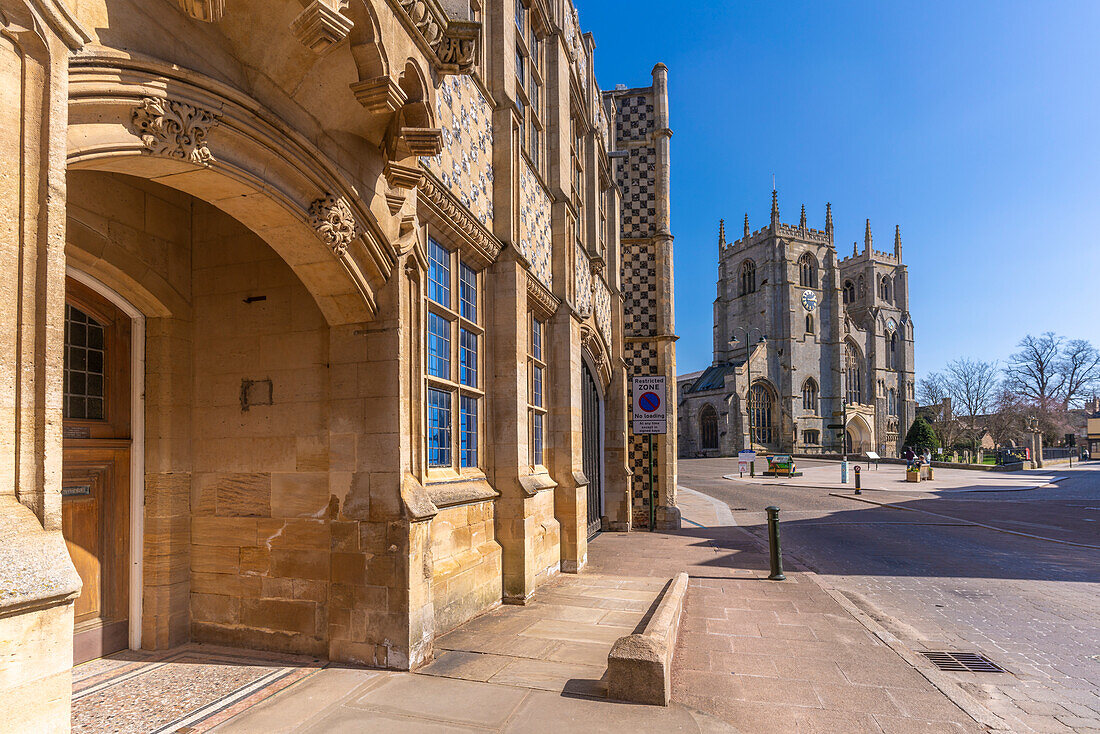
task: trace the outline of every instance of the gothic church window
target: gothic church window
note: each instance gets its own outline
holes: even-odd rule
[[[843,303],[848,304],[855,302],[855,288],[851,280],[844,282],[843,289]]]
[[[817,413],[818,403],[818,388],[816,383],[812,378],[808,378],[805,382],[802,389],[802,397],[803,409],[810,411],[815,414]]]
[[[862,299],[866,297],[866,284],[864,276],[860,275],[858,279],[858,298]]]
[[[815,334],[814,323],[814,319],[812,315],[806,315],[806,334]]]
[[[741,267],[741,296],[756,292],[756,269],[753,260],[746,260]]]
[[[804,253],[799,260],[800,282],[800,286],[808,288],[817,288],[817,262],[813,255],[809,253]]]
[[[766,384],[757,383],[750,389],[750,409],[751,431],[753,437],[752,442],[767,444],[774,442],[775,433],[772,422],[773,414],[773,394]]]
[[[880,282],[880,297],[883,301],[890,302],[890,285],[888,277],[883,276]]]
[[[862,404],[862,384],[861,380],[862,356],[856,346],[849,341],[846,345],[845,358],[845,385],[846,403],[851,404]]]
[[[898,339],[897,332],[893,332],[888,337],[887,368],[892,369],[898,369],[898,354],[897,356]]]
[[[719,448],[718,441],[718,417],[714,408],[709,405],[705,405],[700,415],[701,448],[704,450],[716,450]]]
[[[888,415],[894,416],[898,416],[898,409],[897,392],[895,388],[890,388],[888,393],[887,408]]]

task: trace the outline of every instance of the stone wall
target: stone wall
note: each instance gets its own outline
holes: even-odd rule
[[[436,634],[446,633],[474,616],[500,602],[501,550],[494,538],[494,507],[491,501],[460,505],[441,510],[431,522],[432,591]]]

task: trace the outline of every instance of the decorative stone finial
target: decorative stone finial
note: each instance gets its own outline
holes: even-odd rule
[[[724,219],[720,219],[719,242],[719,250],[722,250],[726,244],[725,228],[724,223]]]
[[[749,215],[746,213],[744,217],[744,236],[747,237],[751,234],[749,219]]]
[[[807,228],[807,221],[805,205],[803,204],[801,208],[800,224],[800,228],[804,230]]]
[[[871,227],[869,217],[866,221],[865,236],[865,252],[870,252],[873,247],[873,240],[871,231]]]
[[[773,231],[778,229],[779,221],[779,215],[777,190],[773,188],[772,193],[771,225]]]
[[[899,262],[901,261],[902,253],[902,244],[900,230],[900,225],[896,225],[894,245],[894,253]]]
[[[831,240],[833,233],[833,221],[831,209],[831,203],[827,203],[826,210],[826,216],[825,231]]]

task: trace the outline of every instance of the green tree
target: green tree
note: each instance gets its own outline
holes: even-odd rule
[[[906,435],[904,443],[915,451],[922,452],[924,449],[933,450],[939,447],[939,442],[932,426],[922,417],[917,417],[914,421]]]

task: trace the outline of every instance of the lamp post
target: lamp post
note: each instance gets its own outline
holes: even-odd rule
[[[741,332],[746,346],[746,365],[748,382],[747,397],[747,403],[749,427],[749,451],[754,449],[755,434],[753,423],[753,410],[751,402],[752,398],[751,392],[752,388],[751,367],[751,355],[748,346],[755,331],[760,337],[758,344],[766,345],[766,336],[761,329],[754,327],[739,327],[733,327],[733,332]],[[740,342],[735,333],[729,340],[731,348]]]

